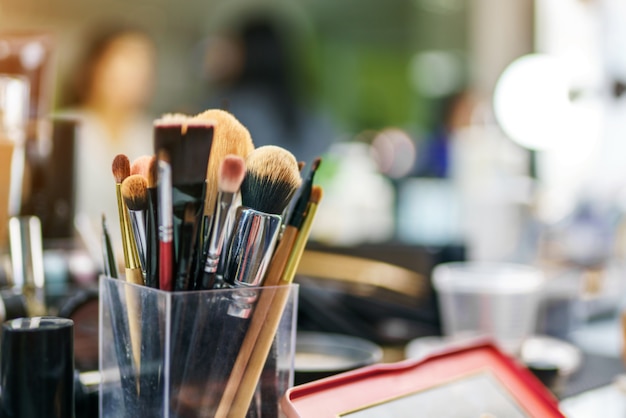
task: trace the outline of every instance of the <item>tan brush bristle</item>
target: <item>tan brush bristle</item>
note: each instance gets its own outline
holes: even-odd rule
[[[121,189],[122,195],[127,206],[131,210],[137,211],[142,210],[146,210],[148,206],[147,181],[141,174],[135,174],[128,177],[122,182]]]
[[[116,183],[120,184],[126,178],[130,175],[130,162],[127,156],[123,154],[118,154],[114,159],[112,165],[112,170]]]
[[[217,194],[219,168],[225,156],[229,154],[239,155],[245,159],[254,149],[254,147],[249,130],[230,113],[220,109],[210,109],[195,116],[194,119],[214,121],[215,127],[212,147],[208,161],[207,172],[207,191],[205,203],[205,215],[212,216],[215,206],[215,201]]]
[[[304,161],[299,161],[298,164],[298,169],[301,173],[306,164]]]
[[[149,155],[145,155],[137,158],[133,161],[130,167],[130,175],[133,175],[137,174],[141,175],[147,179],[148,175],[149,167],[150,162],[153,157]]]
[[[156,156],[152,156],[149,163],[147,182],[148,188],[153,188],[157,187],[158,173],[158,167],[157,160]]]
[[[245,162],[242,157],[235,155],[227,155],[220,165],[218,180],[218,190],[228,193],[237,193],[245,175]]]
[[[319,204],[323,196],[323,190],[320,186],[314,185],[316,186],[313,186],[309,200],[310,203]]]
[[[191,116],[180,113],[168,113],[163,115],[158,119],[154,121],[154,125],[180,125],[181,129],[181,133],[184,135],[187,130],[187,125],[190,120],[192,120]]]
[[[295,192],[302,185],[302,180],[296,159],[290,152],[283,148],[276,146],[262,146],[250,153],[246,160],[246,175],[241,187],[243,205],[264,212],[276,214],[281,214]]]

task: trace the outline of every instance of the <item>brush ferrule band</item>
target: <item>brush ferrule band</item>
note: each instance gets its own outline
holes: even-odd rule
[[[158,171],[159,177],[157,189],[158,201],[159,231],[162,228],[173,228],[173,205],[171,167],[169,163],[159,160],[158,163]]]
[[[173,227],[171,226],[159,226],[159,235],[160,241],[165,242],[171,242],[173,239]]]
[[[281,216],[257,211],[253,209],[240,207],[237,211],[235,222],[235,227],[228,246],[226,266],[224,277],[226,281],[238,287],[245,286],[257,286],[261,284],[273,253],[280,229],[281,221]]]
[[[233,217],[233,211],[231,211],[233,204],[236,199],[237,193],[231,193],[219,192],[216,201],[216,205],[213,218],[213,223],[210,234],[210,239],[208,244],[207,257],[205,265],[205,273],[215,273],[218,267],[220,255],[224,246],[226,226],[230,223],[228,219]]]

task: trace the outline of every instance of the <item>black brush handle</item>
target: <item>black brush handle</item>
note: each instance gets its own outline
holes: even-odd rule
[[[154,188],[148,188],[148,209],[146,218],[147,244],[146,276],[145,281],[147,286],[153,288],[159,288],[159,249],[158,226],[158,205],[157,190],[155,186]]]

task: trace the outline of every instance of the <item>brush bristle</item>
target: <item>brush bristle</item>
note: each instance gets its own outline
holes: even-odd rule
[[[319,204],[323,196],[323,190],[321,186],[317,185],[316,185],[314,186],[313,186],[309,200],[312,203]]]
[[[208,162],[206,177],[207,185],[207,193],[205,205],[205,214],[212,215],[215,205],[216,194],[218,186],[219,168],[226,155],[231,154],[237,155],[246,158],[254,149],[254,147],[250,133],[246,127],[234,116],[229,112],[219,109],[210,109],[195,116],[194,120],[209,120],[213,121],[215,127],[212,147]]]
[[[144,177],[138,174],[128,176],[122,183],[121,188],[121,192],[128,209],[135,211],[146,210],[148,206],[147,181]]]
[[[239,189],[245,175],[245,162],[242,157],[235,155],[227,155],[220,164],[218,180],[218,190],[229,193],[236,193]]]
[[[281,214],[289,203],[294,193],[300,186],[302,182],[298,168],[298,164],[293,154],[283,148],[276,146],[264,146],[252,151],[246,160],[246,174],[241,186],[242,200],[243,205],[262,212],[273,214]]]
[[[306,164],[304,161],[299,161],[298,164],[298,169],[301,173]]]
[[[183,222],[187,224],[194,224],[196,219],[196,206],[193,202],[188,202],[185,206]]]
[[[148,175],[150,162],[153,157],[148,155],[144,155],[137,158],[133,161],[130,167],[130,174],[133,175],[138,174],[143,176],[147,179]]]
[[[156,156],[152,156],[149,163],[147,179],[147,184],[148,188],[153,188],[157,187],[158,175],[158,167],[157,160]]]
[[[123,154],[118,154],[114,159],[112,165],[112,170],[116,183],[121,184],[130,174],[130,162],[127,156]]]
[[[310,173],[315,173],[319,167],[321,163],[322,160],[321,157],[316,157],[318,158],[315,158],[311,166]]]

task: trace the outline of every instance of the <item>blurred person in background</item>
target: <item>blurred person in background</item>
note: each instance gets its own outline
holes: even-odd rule
[[[303,92],[303,86],[310,81],[301,64],[296,62],[287,40],[293,40],[295,34],[290,32],[274,16],[254,14],[238,24],[234,32],[214,35],[208,42],[205,54],[205,70],[211,95],[206,105],[207,108],[222,108],[231,112],[249,129],[256,147],[267,145],[278,145],[291,151],[297,159],[308,164],[316,157],[325,152],[334,139],[334,133],[329,120],[322,116]]]
[[[95,35],[87,45],[84,55],[71,78],[70,89],[64,100],[64,108],[59,115],[76,119],[80,123],[75,148],[75,182],[77,220],[82,220],[79,232],[83,237],[99,237],[101,215],[105,214],[116,249],[121,247],[118,214],[112,170],[112,162],[117,154],[126,154],[131,162],[140,155],[153,154],[152,137],[152,118],[148,115],[147,106],[152,96],[155,73],[156,50],[152,39],[144,32],[136,28],[112,27]],[[89,225],[93,228],[91,232],[85,230]]]

